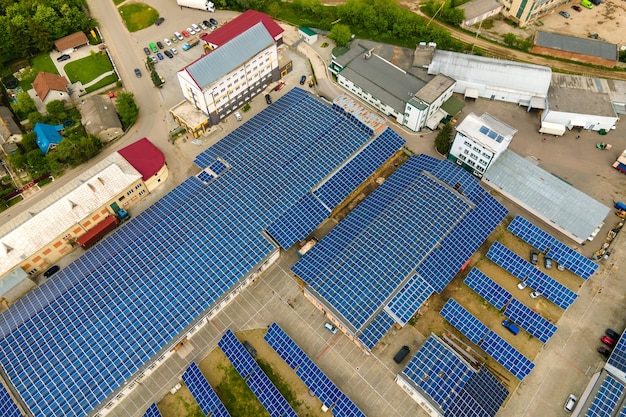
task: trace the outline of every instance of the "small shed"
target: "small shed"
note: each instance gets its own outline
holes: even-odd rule
[[[457,7],[463,10],[465,18],[461,25],[468,26],[472,26],[481,22],[499,13],[504,6],[496,0],[472,0]]]
[[[90,44],[86,35],[82,32],[77,32],[59,39],[54,42],[55,48],[58,52],[63,53],[70,52],[79,47]]]
[[[298,33],[299,37],[309,44],[314,44],[318,39],[318,34],[314,31],[311,29],[307,27],[301,27],[298,29]]]

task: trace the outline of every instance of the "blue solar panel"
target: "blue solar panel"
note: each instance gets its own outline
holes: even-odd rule
[[[192,362],[182,375],[182,379],[189,389],[192,395],[200,407],[205,416],[216,417],[229,417],[230,415],[207,380],[201,372],[196,363]]]
[[[365,417],[365,414],[348,398],[346,394],[342,393],[341,394],[338,399],[336,404],[331,411],[334,417]]]
[[[534,367],[534,363],[524,356],[493,331],[489,332],[480,346],[483,350],[521,381],[531,372]]]
[[[619,414],[618,417],[626,417],[626,404],[624,404],[621,409]]]
[[[504,313],[504,315],[525,329],[531,334],[539,339],[541,342],[546,343],[552,335],[556,332],[557,327],[549,321],[520,302],[514,299],[508,306]]]
[[[488,258],[521,280],[526,279],[526,282],[529,287],[539,292],[546,298],[565,310],[569,306],[575,301],[577,294],[559,283],[535,267],[526,260],[515,253],[500,243],[496,241],[491,247],[487,255]]]
[[[475,398],[470,395],[464,388],[461,388],[458,393],[454,396],[454,399],[444,413],[444,417],[493,417],[483,409]]]
[[[277,240],[281,247],[288,249],[297,242],[304,239],[326,218],[330,215],[330,211],[311,193],[307,193],[270,225],[267,230],[269,234]]]
[[[489,332],[489,328],[481,322],[453,299],[451,298],[446,303],[440,313],[442,317],[474,343],[478,344],[485,336]]]
[[[220,175],[228,168],[221,160],[215,160],[210,166],[209,164],[209,169],[215,173],[215,174]]]
[[[210,182],[211,180],[215,178],[213,175],[211,175],[204,171],[201,171],[197,176],[200,180],[206,183]]]
[[[598,266],[595,262],[572,249],[558,240],[554,237],[536,226],[524,218],[518,215],[514,219],[507,229],[545,254],[547,250],[550,256],[559,264],[584,279],[589,278],[597,270]]]
[[[424,154],[420,154],[415,156],[416,162],[420,170],[425,170],[423,171],[432,172],[440,164],[441,160],[431,156]]]
[[[492,280],[480,270],[473,268],[465,279],[464,283],[487,301],[500,310],[511,300],[512,295],[498,284]]]
[[[623,372],[626,372],[626,336],[625,338],[623,332],[620,338],[612,352],[606,364],[614,367]]]
[[[19,409],[12,399],[9,393],[4,386],[5,385],[0,384],[0,416],[5,417],[21,417],[22,415]]]
[[[244,379],[249,376],[258,365],[256,363],[241,343],[229,328],[224,334],[218,343],[218,345],[233,365],[237,371]]]
[[[324,204],[332,210],[337,206],[362,183],[370,176],[386,161],[390,158],[405,144],[405,140],[388,127],[355,156],[345,165],[317,188],[314,193]]]
[[[384,310],[371,322],[371,324],[365,328],[362,333],[358,336],[360,341],[369,349],[372,349],[382,338],[389,330],[395,322]]]
[[[282,395],[263,371],[258,366],[246,381],[251,390],[256,396],[260,402],[272,417],[297,417],[297,415]]]
[[[162,417],[162,416],[155,403],[153,403],[146,411],[143,416],[144,417]]]
[[[482,365],[479,372],[472,374],[463,388],[479,405],[489,416],[494,417],[506,399],[509,393],[506,387],[492,374]]]
[[[585,416],[588,417],[604,417],[613,415],[617,404],[624,391],[624,385],[618,380],[607,374],[606,374],[604,379]]]
[[[434,293],[434,289],[430,285],[427,280],[419,275],[414,275],[400,290],[389,303],[386,309],[403,327],[411,318],[428,298]]]

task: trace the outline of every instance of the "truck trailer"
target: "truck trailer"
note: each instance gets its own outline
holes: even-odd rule
[[[89,248],[99,241],[103,237],[118,226],[122,222],[130,218],[126,210],[120,208],[115,215],[110,215],[90,229],[85,233],[77,238],[76,242],[85,249]]]
[[[211,12],[215,12],[215,6],[213,2],[205,0],[177,0],[177,4],[182,7],[186,7],[195,9],[204,10]]]
[[[626,149],[617,159],[613,165],[612,165],[614,168],[622,173],[626,174]]]

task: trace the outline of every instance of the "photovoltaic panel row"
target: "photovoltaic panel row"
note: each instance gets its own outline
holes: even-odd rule
[[[362,183],[376,171],[380,166],[390,158],[405,144],[405,140],[394,131],[388,127],[379,135],[356,155],[344,166],[335,173],[318,188],[313,193],[328,207],[332,210],[336,207],[351,193]]]
[[[451,402],[449,408],[447,408],[444,414],[444,417],[493,417],[488,412],[481,407],[477,400],[473,397],[462,387],[454,396],[454,401]]]
[[[366,417],[364,413],[351,401],[345,393],[341,393],[335,405],[331,411],[334,417]]]
[[[621,408],[620,412],[618,416],[619,417],[626,417],[626,404],[624,404]]]
[[[441,160],[426,154],[420,154],[415,156],[419,169],[432,173],[437,167],[441,162]]]
[[[526,330],[538,339],[545,344],[556,331],[558,327],[517,300],[513,299],[503,314]]]
[[[200,370],[196,363],[192,362],[182,375],[182,379],[183,381],[189,389],[192,395],[200,407],[205,416],[216,417],[230,417],[230,415],[213,389]]]
[[[218,343],[218,345],[233,365],[237,371],[244,379],[248,377],[258,365],[257,364],[236,337],[232,331],[228,328]]]
[[[512,294],[491,279],[481,271],[476,268],[473,268],[464,281],[466,285],[499,310],[502,310],[507,303],[512,299]]]
[[[516,377],[520,380],[522,380],[531,372],[534,367],[534,363],[524,356],[507,342],[494,332],[490,331],[485,338],[480,347],[488,354]]]
[[[446,303],[440,313],[442,317],[474,343],[478,344],[485,336],[489,332],[489,328],[480,321],[453,299],[451,298]]]
[[[598,266],[594,261],[577,252],[526,219],[518,215],[514,219],[507,229],[540,251],[544,253],[548,252],[549,256],[553,258],[557,263],[584,279],[589,278],[597,270]]]
[[[495,416],[507,397],[509,393],[505,386],[490,372],[482,365],[478,372],[472,373],[463,388],[471,397],[475,399],[482,409],[486,411],[488,416]]]
[[[336,402],[341,392],[337,386],[311,361],[302,362],[296,371],[296,375],[302,380],[307,387],[311,387],[311,389],[323,404],[329,407]]]
[[[360,341],[369,349],[371,349],[376,345],[395,323],[395,320],[390,317],[385,311],[381,311],[365,330],[358,336]]]
[[[260,367],[257,367],[246,381],[247,384],[267,411],[268,411],[271,417],[297,417],[297,415],[282,395],[263,371]]]
[[[430,285],[426,279],[419,275],[415,274],[400,290],[389,303],[385,309],[404,327],[427,299],[434,293],[434,289]]]
[[[475,179],[472,175],[463,169],[459,169],[457,165],[448,160],[443,160],[432,172],[433,175],[445,182],[452,187],[457,187],[464,195],[468,196],[481,195],[484,191],[484,190]],[[474,202],[475,199],[469,198]]]
[[[612,366],[625,373],[626,373],[626,343],[625,330],[622,334],[620,338],[612,352],[607,363],[608,365]]]
[[[566,287],[553,279],[535,267],[526,260],[515,253],[500,243],[496,241],[491,247],[487,255],[488,258],[521,280],[526,279],[526,282],[529,287],[539,292],[546,298],[565,310],[568,307],[574,302],[577,297],[576,293]]]
[[[5,417],[21,417],[22,415],[19,409],[10,396],[9,392],[7,390],[4,385],[0,384],[0,416]]]
[[[312,193],[308,192],[269,226],[267,230],[270,235],[275,238],[282,248],[288,249],[296,243],[304,239],[326,218],[331,214],[328,210]]]
[[[145,412],[143,417],[162,417],[162,416],[155,403],[153,403]]]
[[[624,391],[624,386],[621,382],[610,375],[606,374],[604,379],[587,412],[585,417],[604,417],[613,415],[617,404]]]

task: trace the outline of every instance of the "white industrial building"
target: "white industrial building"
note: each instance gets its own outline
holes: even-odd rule
[[[483,98],[514,103],[527,108],[545,109],[552,72],[549,67],[483,57],[447,51],[435,50],[432,61],[428,67],[428,75],[444,74],[456,80],[454,92],[462,94],[467,98]]]
[[[503,7],[503,5],[496,0],[473,0],[458,6],[458,8],[464,10],[464,20],[462,23],[463,26],[472,26],[500,13]]]
[[[483,176],[486,170],[508,147],[517,130],[486,113],[479,117],[471,112],[458,126],[448,158],[479,178]]]

